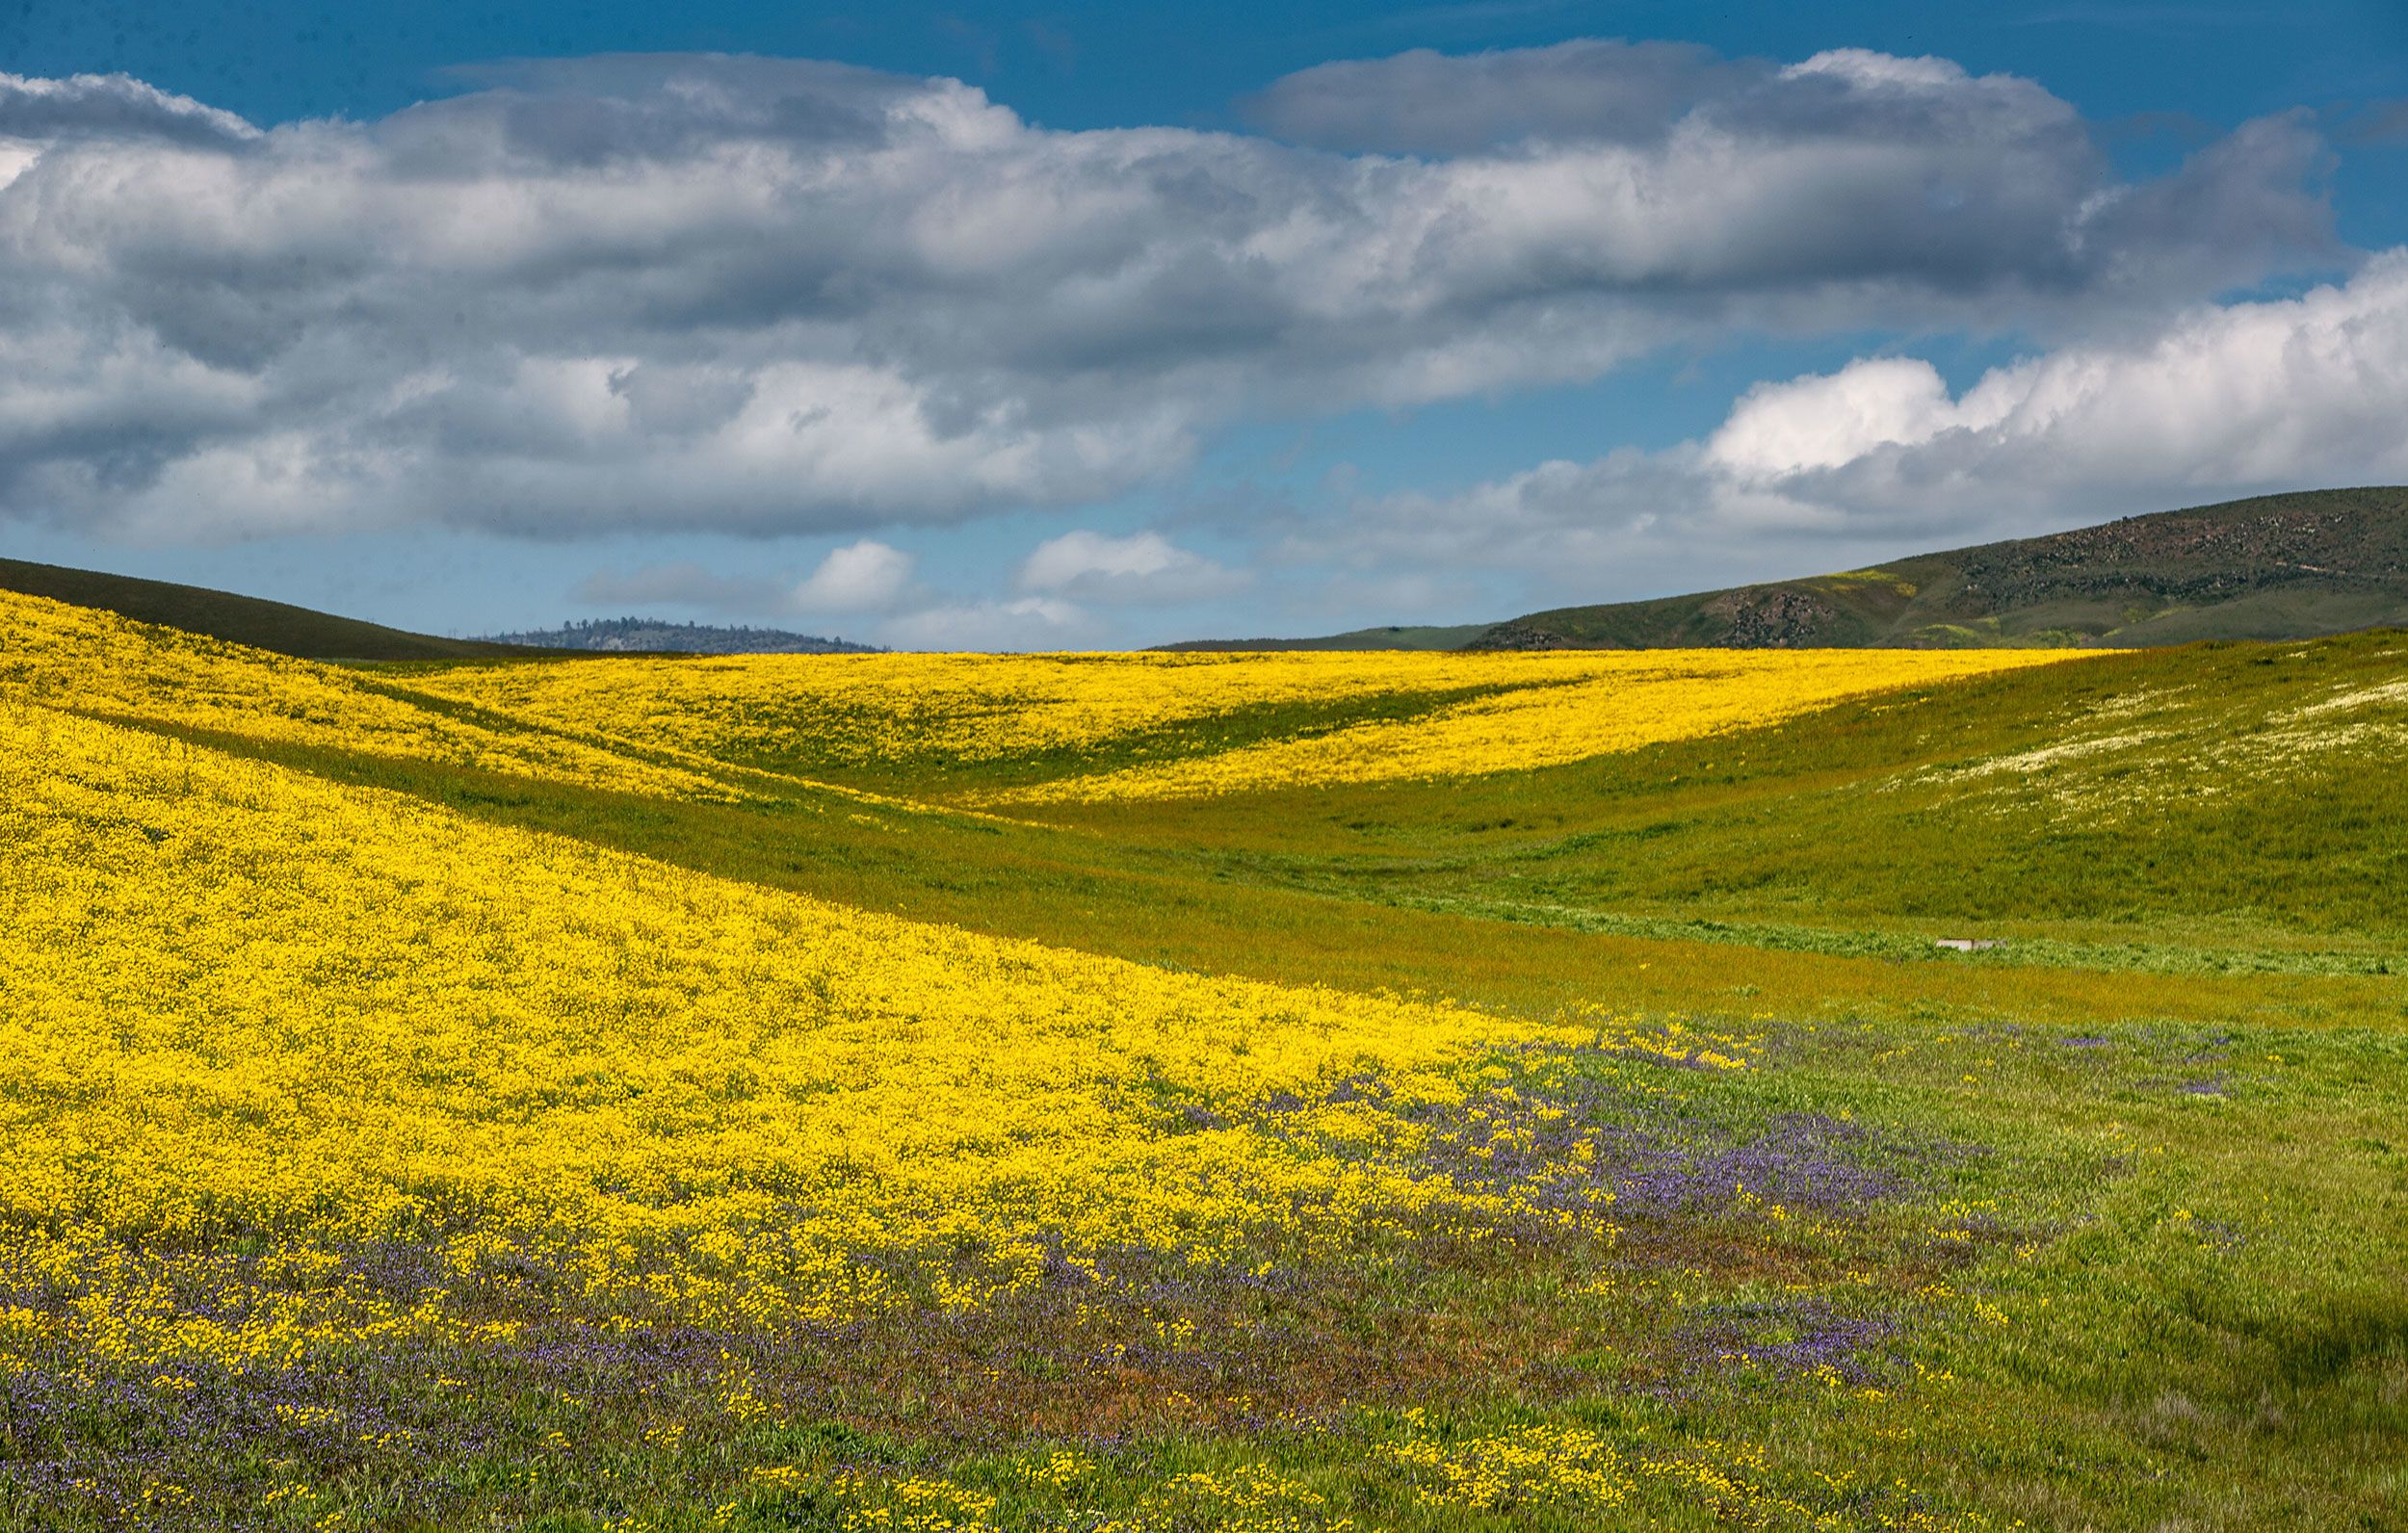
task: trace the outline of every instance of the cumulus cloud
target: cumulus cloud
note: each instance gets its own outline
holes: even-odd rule
[[[2408,249],[2377,256],[2345,284],[2320,286],[2295,299],[2195,307],[2148,334],[2068,346],[1992,370],[1958,394],[1928,362],[1909,357],[1863,358],[1835,373],[1755,386],[1709,437],[1659,453],[1618,452],[1586,463],[1557,461],[1453,495],[1364,498],[1341,528],[1292,538],[1287,557],[1376,565],[1509,568],[1638,591],[1832,568],[1952,538],[1967,541],[2047,531],[2116,514],[2304,486],[2408,481]]]
[[[1586,38],[1551,46],[1453,56],[1423,48],[1382,59],[1333,62],[1291,74],[1240,104],[1247,118],[1283,139],[1334,151],[1453,156],[1532,139],[1660,143],[1672,127],[1707,100],[1733,96],[1772,77],[1777,67],[1766,61],[1731,61],[1701,45]]]
[[[1862,361],[1834,377],[1755,389],[1705,447],[1713,470],[1808,505],[1859,506],[1898,511],[1960,496],[1972,506],[2035,506],[2077,496],[2215,492],[2408,475],[2408,251],[2395,251],[2371,263],[2345,285],[2319,287],[2297,299],[2199,309],[2149,338],[2123,344],[2070,347],[1990,372],[1953,398],[1935,371]],[[1835,397],[1854,396],[1858,422],[1850,452],[1788,464],[1764,445],[1796,433],[1795,416],[1813,417]]]
[[[1080,529],[1041,543],[1024,559],[1016,581],[1022,591],[1052,593],[1108,603],[1196,601],[1229,594],[1245,585],[1243,574],[1175,545],[1152,531],[1118,537]]]
[[[805,616],[873,615],[892,611],[918,594],[911,581],[917,563],[913,555],[873,539],[862,539],[830,551],[801,579],[761,573],[722,574],[687,559],[629,571],[600,570],[581,581],[572,591],[574,598],[589,606],[678,606],[730,614]]]
[[[235,114],[209,107],[190,97],[170,93],[125,74],[78,75],[63,79],[30,78],[0,71],[0,141],[50,142],[88,137],[132,138],[224,145],[245,143],[259,139],[259,130]]]
[[[1032,126],[972,87],[809,62],[674,55],[561,61],[478,71],[467,92],[370,122],[316,121],[265,129],[122,77],[0,82],[0,512],[157,539],[424,522],[549,536],[634,527],[821,533],[1096,500],[1185,465],[1206,433],[1237,416],[1412,403],[1592,376],[1665,342],[1756,328],[2041,325],[2182,300],[2334,251],[2314,171],[2322,147],[2300,119],[2254,123],[2158,181],[2119,181],[2073,109],[2030,81],[1852,51],[1784,66],[1669,46],[1594,44],[1459,61],[1418,55],[1295,77],[1264,98],[1289,140],[1160,128],[1060,133]],[[1414,105],[1436,111],[1424,141],[1398,138]]]
[[[1088,614],[1076,605],[1050,597],[1022,598],[939,604],[901,615],[884,624],[880,637],[897,648],[930,651],[1045,651],[1080,648],[1091,641],[1097,630]]]
[[[916,562],[913,556],[876,540],[865,539],[832,550],[790,594],[788,605],[799,611],[835,614],[875,612],[890,609],[908,587]]]

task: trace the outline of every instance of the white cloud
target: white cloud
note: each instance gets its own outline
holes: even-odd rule
[[[75,137],[130,137],[237,144],[260,138],[259,131],[241,117],[159,89],[122,73],[103,75],[83,74],[62,79],[32,78],[0,71],[0,141],[41,142]]]
[[[574,588],[574,598],[590,606],[650,606],[667,604],[755,618],[770,616],[858,616],[892,611],[914,597],[915,556],[874,539],[862,539],[831,550],[800,580],[765,573],[721,574],[689,560],[647,566],[630,572],[599,571],[586,578]]]
[[[1760,479],[1842,466],[1875,449],[1934,434],[1955,421],[1956,409],[1937,370],[1924,360],[1901,357],[1859,360],[1839,374],[1757,386],[1744,395],[1707,445],[1713,460],[1740,476]]]
[[[1092,501],[1182,467],[1207,432],[1242,413],[1309,413],[1588,377],[1673,338],[1918,325],[2063,325],[2106,310],[2152,309],[2335,253],[2313,172],[2322,146],[2299,119],[2254,123],[2157,181],[2121,182],[2072,108],[2030,81],[1852,51],[1785,67],[1686,49],[1591,44],[1460,61],[1417,54],[1294,76],[1269,92],[1292,122],[1320,112],[1339,151],[1169,127],[1063,133],[1032,126],[972,87],[797,61],[664,55],[524,64],[483,72],[474,91],[370,122],[314,121],[266,129],[121,76],[1,81],[0,512],[155,538],[422,522],[555,535],[635,527],[819,533]],[[1400,157],[1372,130],[1442,108],[1457,119],[1426,158]]]
[[[1023,591],[1065,594],[1086,600],[1110,603],[1195,601],[1229,594],[1246,584],[1243,575],[1169,542],[1158,533],[1149,531],[1116,537],[1082,528],[1038,544],[1022,564],[1016,582]]]
[[[1339,526],[1297,533],[1283,552],[1291,562],[1331,561],[1358,568],[1494,568],[1531,574],[1566,600],[1653,593],[1847,566],[1870,558],[2077,526],[2105,517],[2296,487],[2408,481],[2408,248],[2374,258],[2350,280],[2285,299],[2191,308],[2149,333],[2059,348],[1988,372],[1959,395],[1924,360],[1885,357],[1748,391],[1709,437],[1658,453],[1618,452],[1586,463],[1555,461],[1456,494],[1361,498]]]
[[[2070,347],[1992,371],[1952,400],[1935,372],[1902,363],[1861,361],[1834,376],[1755,390],[1705,448],[1711,469],[1746,487],[1774,490],[1802,504],[1901,511],[1941,499],[1974,507],[2022,508],[2109,495],[2217,493],[2408,476],[2408,249],[2374,260],[2346,284],[2319,287],[2296,299],[2195,309],[2149,338]],[[1845,452],[1783,466],[1765,459],[1762,444],[1795,438],[1831,414],[1833,400],[1850,420]]]
[[[1091,642],[1097,630],[1086,613],[1075,605],[1048,596],[936,605],[891,619],[881,629],[881,638],[894,647],[929,651],[1044,651],[1078,648]]]
[[[890,609],[907,588],[916,563],[912,555],[875,540],[865,539],[832,550],[790,594],[788,605],[798,612],[839,614],[875,612]]]
[[[1248,117],[1284,139],[1336,150],[1447,156],[1531,139],[1650,142],[1711,97],[1743,89],[1770,71],[1762,61],[1730,61],[1700,45],[1585,38],[1552,46],[1451,56],[1424,48],[1382,59],[1339,61],[1290,74],[1241,104]]]

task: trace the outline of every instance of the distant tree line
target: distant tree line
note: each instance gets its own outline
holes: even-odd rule
[[[488,641],[540,647],[608,651],[651,651],[684,653],[882,653],[880,647],[834,637],[823,637],[769,628],[708,625],[629,615],[615,618],[569,620],[553,629],[511,632],[487,636]]]

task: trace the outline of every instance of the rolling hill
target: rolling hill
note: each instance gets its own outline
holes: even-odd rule
[[[1269,650],[1308,651],[1459,650],[1469,648],[1497,625],[1476,623],[1451,626],[1379,626],[1313,638],[1285,639],[1269,638],[1220,639],[1186,641],[1159,647],[1168,652],[1233,653]]]
[[[301,607],[196,586],[0,558],[0,589],[113,612],[133,619],[295,657],[321,660],[411,661],[494,659],[530,654],[526,647],[505,643],[437,637],[334,615]]]
[[[2408,738],[2408,650],[2394,634],[2100,652],[982,657],[329,667],[7,592],[0,603],[0,1529],[563,1528],[1472,1529],[2393,1527],[2408,1363],[2408,1180],[2400,1165],[2408,815],[2389,772]]]
[[[2408,624],[2408,487],[2369,487],[2293,493],[2137,516],[2077,531],[1907,558],[1864,569],[1643,601],[1562,608],[1468,629],[1373,629],[1318,639],[1181,644],[1178,649],[1832,647],[2028,645],[2155,646],[2222,638],[2288,639]]]

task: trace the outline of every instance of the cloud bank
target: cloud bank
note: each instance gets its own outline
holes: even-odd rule
[[[502,66],[467,76],[468,92],[369,122],[317,121],[263,128],[122,76],[0,81],[0,511],[119,536],[173,539],[427,524],[550,537],[633,529],[835,533],[1099,500],[1177,470],[1224,423],[1584,379],[1667,342],[1742,333],[2023,327],[2047,335],[2159,311],[2336,252],[2316,179],[2323,147],[2302,117],[2254,121],[2157,180],[2119,180],[2075,110],[2030,81],[1850,50],[1783,65],[1671,46],[1591,43],[1458,60],[1425,54],[1315,69],[1274,85],[1254,106],[1265,133],[1043,130],[959,82],[754,57],[621,57]],[[1910,378],[1862,407],[1939,409]],[[1030,586],[1009,621],[1045,626],[1052,587]]]
[[[1660,453],[1616,452],[1588,462],[1556,461],[1454,494],[1363,498],[1340,526],[1292,536],[1287,558],[1374,567],[1485,567],[1547,573],[1556,580],[1664,588],[1669,584],[1728,584],[1728,559],[1755,560],[1757,576],[1846,567],[1867,555],[2058,529],[2107,516],[2303,486],[2408,481],[2408,249],[2374,258],[2347,283],[2318,287],[2295,299],[2194,307],[2149,333],[2066,346],[1990,371],[1956,394],[1928,362],[1906,356],[1863,358],[1835,373],[1755,386],[1710,436]]]
[[[1023,562],[1016,581],[1021,589],[1111,604],[1190,602],[1229,594],[1246,584],[1243,575],[1176,545],[1155,531],[1115,537],[1087,530],[1077,530],[1039,544]]]

